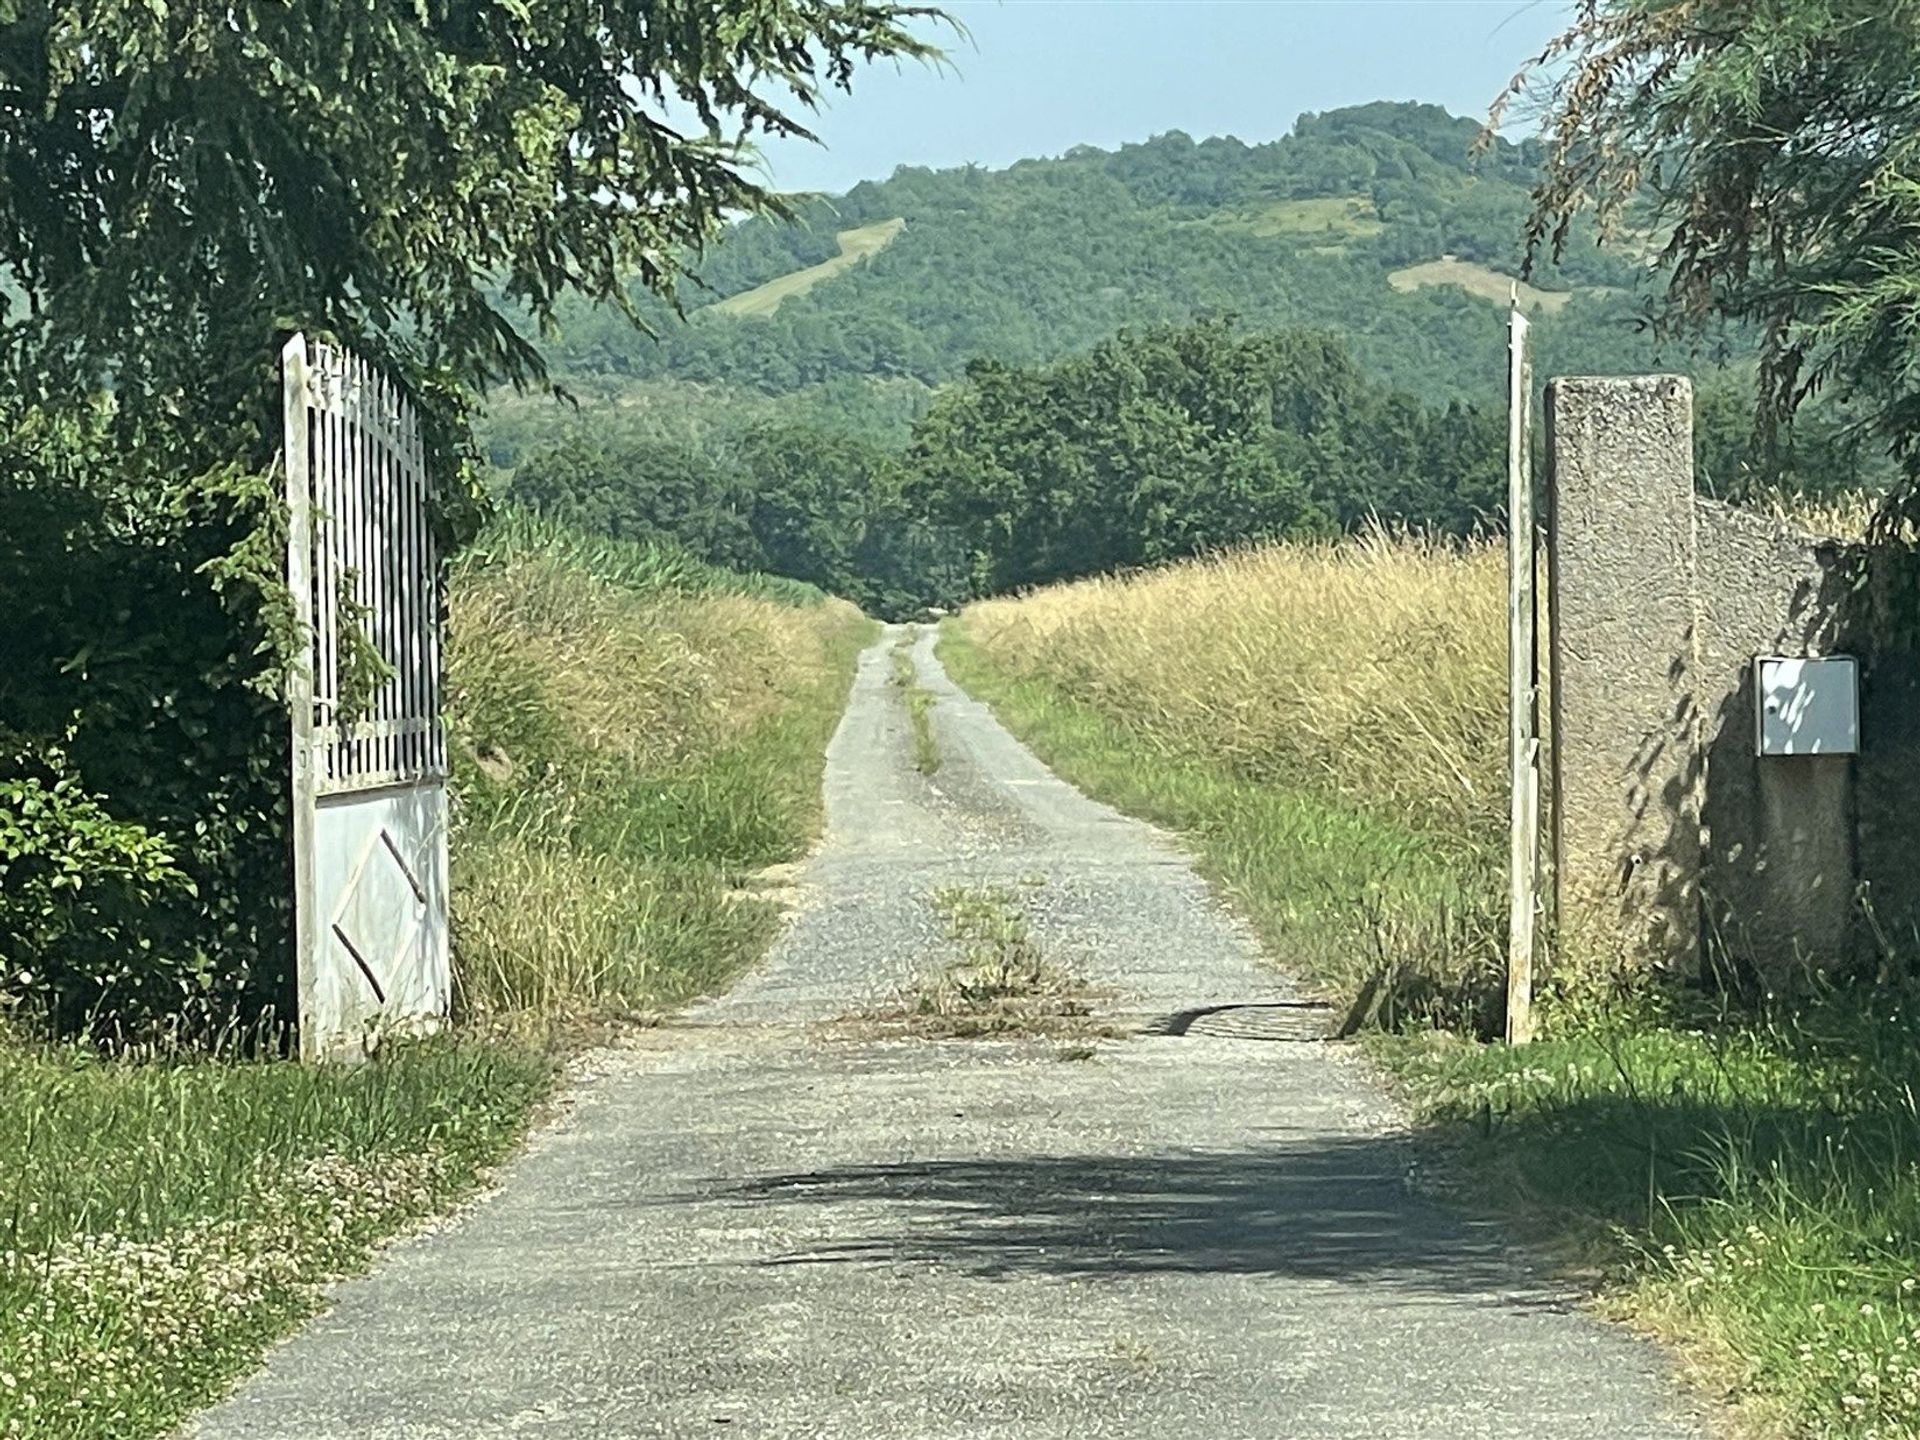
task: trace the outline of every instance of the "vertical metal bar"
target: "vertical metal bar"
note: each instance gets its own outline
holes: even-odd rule
[[[412,776],[413,739],[406,724],[412,717],[414,668],[410,570],[413,508],[408,472],[400,446],[402,420],[401,401],[398,385],[386,378],[384,421],[393,534],[389,549],[392,572],[395,652],[392,658],[395,672],[392,707],[395,718],[395,769],[403,778]]]
[[[392,443],[393,399],[391,384],[383,372],[376,372],[379,427],[370,437],[376,448],[380,481],[382,619],[383,653],[394,673],[382,688],[382,716],[387,721],[383,768],[394,775],[403,770],[402,747],[397,722],[405,709],[402,702],[405,668],[404,644],[401,637],[403,612],[398,545],[404,521],[398,470]]]
[[[1510,817],[1510,915],[1507,969],[1506,1040],[1519,1045],[1531,1040],[1540,844],[1539,825],[1539,753],[1537,691],[1535,519],[1531,473],[1531,371],[1528,353],[1528,321],[1519,308],[1516,285],[1510,309],[1509,336],[1508,565],[1509,569]]]
[[[445,776],[448,766],[445,730],[442,715],[443,683],[442,669],[444,572],[431,510],[433,482],[417,412],[413,413],[409,441],[420,491],[423,526],[422,566],[422,601],[426,639],[423,677],[425,684],[424,712],[429,722],[428,765],[435,776]]]
[[[325,747],[323,759],[328,779],[338,779],[340,769],[341,737],[339,728],[341,687],[340,607],[339,602],[343,573],[342,550],[346,517],[337,418],[328,407],[314,411],[314,424],[321,447],[321,492],[325,511],[320,549],[323,565],[323,589],[322,594],[324,673],[330,741]]]
[[[355,440],[367,496],[366,544],[369,599],[367,638],[377,658],[387,657],[385,630],[385,592],[383,566],[386,497],[384,492],[382,458],[376,438],[381,396],[372,366],[356,355],[354,362],[358,399]],[[367,697],[371,748],[368,767],[377,774],[387,771],[387,742],[382,723],[386,717],[384,684]]]
[[[314,761],[314,644],[312,490],[307,353],[304,336],[295,335],[282,351],[283,444],[288,512],[287,581],[305,651],[290,667],[286,688],[290,722],[295,988],[301,1053],[304,1060],[318,1057],[322,1039],[318,1032],[318,967],[321,916],[318,903],[315,849],[316,801]]]
[[[346,515],[343,522],[343,570],[351,573],[355,628],[359,631],[355,644],[364,640],[364,616],[368,598],[365,535],[367,521],[364,476],[357,435],[358,397],[352,355],[342,352],[340,370],[339,425],[343,491],[346,497]],[[366,770],[365,726],[356,723],[351,742],[343,747],[342,779],[356,778]],[[346,641],[343,624],[343,656]]]
[[[409,723],[406,741],[405,767],[415,781],[427,771],[424,680],[424,614],[420,580],[420,553],[424,529],[423,501],[410,441],[413,425],[411,406],[396,392],[394,423],[401,487],[400,502],[405,523],[402,565],[405,666],[405,700],[401,711]]]

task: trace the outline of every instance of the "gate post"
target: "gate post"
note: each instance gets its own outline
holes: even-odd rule
[[[295,334],[282,349],[283,436],[288,516],[287,581],[292,600],[298,650],[288,670],[286,693],[290,725],[293,932],[298,1021],[314,1013],[318,935],[315,851],[316,778],[314,773],[313,552],[309,374],[305,336]],[[306,1024],[299,1026],[302,1059],[317,1058],[317,1037]]]
[[[1562,953],[1604,963],[1653,964],[1691,973],[1699,962],[1703,753],[1695,693],[1697,663],[1693,600],[1697,567],[1690,383],[1682,377],[1558,378],[1548,385],[1550,489],[1549,572],[1555,899]]]

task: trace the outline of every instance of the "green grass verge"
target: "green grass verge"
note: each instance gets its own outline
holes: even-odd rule
[[[325,1282],[362,1266],[379,1240],[471,1192],[486,1166],[506,1153],[554,1075],[553,1060],[536,1049],[442,1041],[394,1047],[373,1063],[354,1069],[184,1059],[172,1062],[104,1061],[84,1050],[0,1045],[0,1093],[6,1096],[6,1124],[0,1127],[0,1435],[102,1440],[163,1434],[254,1366],[267,1345],[317,1309]]]
[[[1472,1189],[1601,1275],[1622,1311],[1683,1344],[1714,1381],[1771,1429],[1817,1436],[1920,1436],[1920,1012],[1914,995],[1830,994],[1776,1015],[1727,1014],[1689,1023],[1670,1017],[1619,1017],[1517,1050],[1430,1037],[1379,1037],[1374,1053],[1402,1083],[1428,1128],[1447,1140]]]
[[[455,921],[467,955],[460,979],[465,1002],[491,1015],[530,1014],[571,1019],[631,1018],[717,991],[762,953],[779,928],[780,910],[743,889],[756,871],[802,857],[818,827],[820,759],[844,699],[838,685],[820,685],[722,751],[667,770],[632,769],[562,815],[531,812],[516,803],[473,823],[458,861],[462,911]]]
[[[450,651],[458,822],[454,839],[456,979],[464,1012],[594,1022],[652,1012],[717,989],[760,954],[778,926],[779,910],[749,893],[754,872],[801,857],[820,827],[823,752],[845,702],[856,656],[877,629],[851,606],[785,582],[730,576],[653,547],[548,532],[520,521],[462,564],[453,594],[467,602]]]
[[[1678,1342],[1695,1371],[1761,1431],[1820,1437],[1920,1437],[1920,993],[1830,993],[1776,1013],[1681,1014],[1648,1001],[1620,1002],[1600,1021],[1563,1003],[1549,1011],[1554,1037],[1518,1050],[1417,1026],[1369,1036],[1367,1048],[1398,1083],[1464,1191],[1579,1272],[1595,1276],[1610,1308]],[[1419,959],[1422,927],[1473,890],[1427,840],[1319,796],[1256,784],[1192,756],[1168,756],[1112,718],[1065,698],[1045,680],[1011,679],[950,623],[940,651],[953,674],[1067,779],[1120,808],[1182,832],[1211,876],[1255,923],[1275,956],[1338,992],[1352,985],[1354,952]],[[1492,906],[1479,906],[1478,930],[1498,919]],[[1468,948],[1494,955],[1484,934]]]
[[[1199,757],[1170,753],[1116,720],[1042,680],[1010,676],[956,623],[943,627],[939,654],[955,681],[993,707],[1000,719],[1069,782],[1125,811],[1180,832],[1192,843],[1201,870],[1254,925],[1270,951],[1341,1004],[1353,1002],[1380,976],[1388,978],[1380,1021],[1391,1024],[1418,1018],[1483,1030],[1491,1024],[1493,913],[1485,877],[1464,866],[1431,838],[1313,791],[1256,783]]]

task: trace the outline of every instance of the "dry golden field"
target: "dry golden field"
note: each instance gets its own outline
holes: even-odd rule
[[[1003,668],[1016,675],[1043,676],[1169,753],[1225,762],[1246,777],[1308,784],[1425,830],[1469,840],[1498,833],[1505,807],[1505,616],[1503,551],[1485,544],[1460,545],[1378,534],[1338,543],[1272,546],[1115,578],[1094,579],[969,608],[966,631]]]
[[[491,1016],[588,1017],[645,1011],[719,986],[768,939],[776,918],[773,909],[735,894],[756,871],[802,854],[820,822],[819,778],[826,739],[838,715],[855,652],[872,627],[851,604],[739,582],[645,547],[590,540],[550,527],[505,524],[456,567],[450,598],[448,668],[459,812],[454,844],[456,979],[465,1008]]]

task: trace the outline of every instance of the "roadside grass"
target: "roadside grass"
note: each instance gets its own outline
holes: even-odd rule
[[[0,1043],[0,1086],[8,1111],[0,1133],[0,1435],[105,1440],[163,1434],[251,1368],[269,1343],[318,1308],[325,1283],[362,1266],[381,1239],[465,1196],[516,1140],[554,1073],[553,1057],[538,1048],[441,1040],[388,1047],[370,1064],[350,1069],[201,1057],[105,1060],[89,1050]]]
[[[1834,993],[1770,1013],[1695,1017],[1614,1015],[1521,1049],[1466,1044],[1445,1036],[1379,1037],[1369,1048],[1409,1095],[1428,1131],[1443,1139],[1474,1197],[1500,1207],[1574,1266],[1594,1271],[1615,1311],[1682,1345],[1699,1379],[1740,1404],[1756,1428],[1822,1438],[1920,1436],[1920,1048],[1915,991],[1895,995]]]
[[[931,905],[946,921],[946,938],[961,947],[961,954],[905,993],[899,1005],[864,1018],[885,1028],[895,1028],[921,1038],[948,1039],[1031,1037],[1086,1040],[1114,1033],[1092,1016],[1092,993],[1078,974],[1050,959],[1032,935],[1023,900],[1014,892],[996,887],[962,886],[942,888],[931,897]],[[1062,1057],[1082,1060],[1092,1053],[1081,1045]]]
[[[1064,775],[1097,796],[1184,833],[1210,874],[1257,925],[1274,956],[1343,996],[1396,967],[1395,1003],[1365,1041],[1447,1160],[1440,1172],[1599,1288],[1603,1306],[1677,1343],[1694,1379],[1733,1403],[1752,1431],[1818,1437],[1920,1437],[1920,985],[1902,978],[1744,1009],[1652,989],[1607,992],[1551,979],[1543,1003],[1548,1038],[1522,1049],[1477,1043],[1497,1018],[1504,911],[1499,842],[1500,573],[1490,556],[1376,538],[1346,549],[1283,547],[974,607],[946,629],[941,653],[955,676]]]
[[[589,539],[520,519],[475,546],[455,573],[448,661],[458,811],[454,841],[454,905],[460,1000],[467,1014],[586,1021],[642,1015],[716,989],[759,953],[777,926],[778,907],[739,893],[755,871],[802,856],[821,823],[820,777],[826,742],[843,706],[854,658],[874,627],[851,606],[790,583],[729,576],[652,547]]]
[[[1500,569],[1491,552],[1381,536],[1343,545],[1274,547],[975,605],[943,629],[940,654],[952,673],[1066,778],[1104,800],[1187,835],[1201,867],[1259,930],[1268,949],[1362,1021],[1391,1028],[1426,1022],[1488,1035],[1498,1023],[1502,998],[1504,791],[1497,764],[1504,720]]]
[[[913,643],[909,638],[897,641],[891,653],[891,676],[893,685],[900,690],[912,731],[915,769],[929,777],[940,769],[941,757],[931,726],[930,712],[935,702],[934,695],[919,684],[911,652]]]
[[[607,1025],[715,988],[761,951],[779,912],[738,883],[805,850],[820,823],[823,753],[871,622],[795,582],[726,575],[671,551],[607,542],[508,516],[457,562],[451,581],[447,689],[455,765],[453,854],[458,1031],[430,1041],[388,1043],[360,1067],[314,1067],[232,1053],[100,1054],[0,1037],[0,1437],[149,1437],[166,1433],[249,1371],[268,1345],[318,1308],[326,1283],[363,1267],[381,1240],[458,1202],[512,1146],[556,1076],[560,1052]]]

